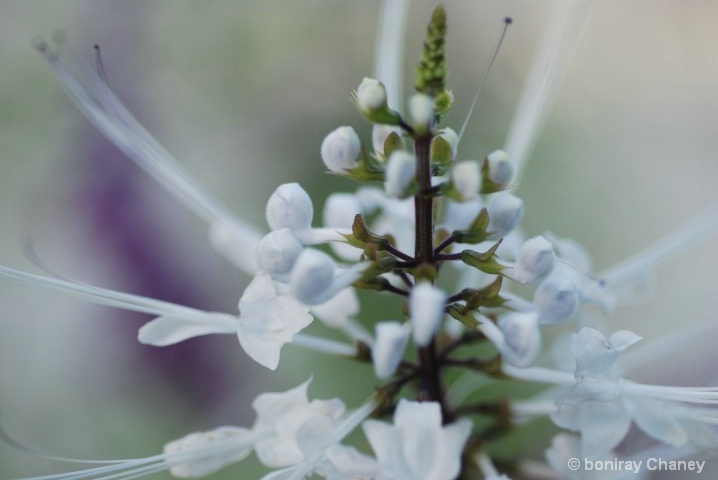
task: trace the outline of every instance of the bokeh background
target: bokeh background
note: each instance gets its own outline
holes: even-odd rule
[[[248,278],[227,265],[208,245],[205,226],[165,193],[103,139],[65,97],[55,76],[31,46],[34,38],[64,37],[63,46],[93,62],[93,44],[100,44],[108,82],[140,120],[196,179],[244,218],[264,228],[264,202],[279,184],[298,180],[313,197],[317,213],[329,193],[354,189],[350,182],[325,175],[318,151],[323,137],[339,125],[353,125],[368,145],[371,129],[349,102],[349,92],[371,73],[379,2],[319,1],[0,0],[0,264],[37,272],[30,250],[58,272],[80,280],[212,310],[233,312]],[[711,0],[661,1],[605,1],[597,2],[578,46],[560,94],[517,192],[526,203],[525,230],[530,236],[547,231],[576,239],[591,251],[597,272],[616,263],[718,203],[718,29],[718,4]],[[251,425],[255,417],[249,405],[258,392],[287,390],[315,374],[310,393],[315,398],[341,397],[351,407],[367,397],[373,381],[364,367],[284,348],[281,367],[274,374],[250,362],[231,336],[200,338],[166,349],[139,346],[135,330],[148,319],[5,283],[0,284],[0,424],[15,439],[38,450],[78,458],[130,458],[157,453],[165,442],[190,432],[223,424]],[[462,1],[447,1],[449,81],[458,101],[445,123],[458,131],[506,14],[515,18],[460,149],[462,158],[479,158],[502,145],[552,3],[510,0]],[[611,329],[631,328],[647,339],[664,338],[702,323],[716,323],[718,255],[715,236],[660,266],[646,300],[620,308],[608,323]],[[715,378],[718,358],[710,335],[687,351],[680,351],[678,369],[670,358],[645,376]],[[0,445],[0,479],[52,473],[71,468]],[[406,45],[406,79],[410,81],[433,2],[412,1]],[[250,461],[223,471],[215,478],[255,478]]]

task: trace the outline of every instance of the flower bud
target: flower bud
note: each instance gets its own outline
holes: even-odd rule
[[[336,265],[334,261],[326,254],[317,250],[311,249],[305,249],[296,261],[291,274],[290,284],[293,295],[302,303],[306,305],[316,305],[322,303],[331,297],[324,298],[330,290],[334,281]]]
[[[546,240],[543,236],[536,236],[526,241],[520,248],[517,259],[512,269],[507,269],[500,272],[505,276],[519,283],[525,284],[539,279],[545,276],[552,270],[555,259],[555,255],[552,244]]]
[[[447,297],[445,293],[427,282],[421,282],[413,288],[409,297],[409,305],[414,342],[421,347],[427,346],[438,330],[445,311]]]
[[[355,101],[362,114],[369,120],[377,124],[398,125],[402,122],[399,113],[389,108],[387,104],[387,96],[385,86],[380,82],[374,79],[364,78],[354,94]]]
[[[409,330],[397,322],[380,322],[375,325],[376,333],[376,339],[372,348],[372,359],[376,376],[381,379],[387,379],[395,372],[403,357],[409,336]]]
[[[461,203],[475,198],[479,192],[481,184],[481,178],[480,169],[478,163],[474,161],[463,161],[455,164],[451,170],[451,184],[453,191],[452,197]]]
[[[404,198],[410,195],[410,187],[414,181],[416,169],[416,159],[414,155],[404,151],[395,151],[390,157],[388,161],[385,173],[385,189],[388,195],[400,198]]]
[[[521,199],[511,194],[502,192],[495,195],[491,203],[488,208],[489,219],[490,219],[487,231],[492,234],[490,238],[499,238],[504,236],[513,230],[520,222],[524,213],[523,203]]]
[[[513,177],[514,169],[509,157],[507,153],[500,150],[496,150],[487,156],[482,167],[483,180],[482,193],[491,193],[503,190],[509,185]]]
[[[434,105],[433,98],[424,94],[415,94],[410,98],[408,107],[410,122],[417,133],[423,133],[428,131],[434,115]]]
[[[498,326],[502,333],[504,338],[504,346],[500,350],[504,360],[513,365],[520,367],[528,367],[535,361],[541,349],[541,336],[537,319],[537,315],[533,312],[512,312],[501,317],[498,322]]]
[[[357,103],[360,109],[365,112],[369,112],[385,108],[387,107],[387,99],[385,87],[382,83],[375,79],[365,77],[357,89],[356,98]]]
[[[268,201],[266,211],[266,218],[271,230],[278,230],[284,228],[288,228],[294,231],[300,231],[311,227],[313,215],[313,206],[310,198],[298,183],[290,183],[281,185],[277,188]]]
[[[575,283],[568,279],[562,276],[550,275],[537,289],[534,296],[534,305],[539,314],[539,324],[559,324],[564,322],[571,318],[577,310],[579,301],[577,288]]]
[[[336,129],[326,136],[322,143],[320,152],[323,161],[327,168],[332,172],[343,174],[348,170],[355,169],[358,165],[357,159],[361,149],[361,143],[355,131],[352,127],[344,126]]]
[[[267,272],[276,280],[282,281],[286,280],[286,276],[290,273],[297,258],[303,251],[303,246],[288,227],[268,233],[259,243],[256,252],[256,257],[257,263],[260,269]]]

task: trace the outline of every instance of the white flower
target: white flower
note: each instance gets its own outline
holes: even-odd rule
[[[281,347],[286,343],[291,342],[294,335],[310,324],[313,318],[308,312],[309,307],[300,303],[290,295],[277,295],[276,287],[267,273],[259,273],[252,281],[243,294],[239,302],[240,315],[237,333],[241,346],[250,357],[262,365],[273,370],[278,366]]]
[[[452,159],[456,157],[459,141],[458,134],[452,129],[447,127],[438,131],[439,136],[448,143],[451,149],[452,155]]]
[[[579,300],[577,288],[575,283],[561,276],[551,275],[540,284],[534,295],[533,305],[539,313],[539,324],[559,324],[564,322],[571,318],[576,312],[578,308]]]
[[[344,126],[336,129],[326,136],[322,143],[320,152],[322,160],[328,169],[333,172],[343,174],[352,169],[358,166],[357,159],[361,149],[361,143],[358,136],[353,128],[348,126]]]
[[[363,424],[364,432],[376,455],[384,478],[395,480],[453,480],[459,474],[461,463],[461,455],[472,428],[472,422],[467,419],[462,419],[443,427],[440,405],[434,402],[413,402],[401,399],[396,409],[393,426],[376,420],[366,420]]]
[[[399,150],[392,153],[388,160],[385,175],[385,180],[384,184],[386,193],[390,196],[398,198],[404,198],[408,196],[410,187],[414,181],[416,170],[416,159],[413,154],[407,152],[402,150]]]
[[[447,297],[445,293],[428,282],[421,282],[412,289],[409,298],[410,319],[411,323],[414,342],[419,346],[423,347],[429,344],[429,343],[439,329],[445,310]]]

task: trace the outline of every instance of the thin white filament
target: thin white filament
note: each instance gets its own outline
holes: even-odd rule
[[[558,94],[562,79],[572,56],[577,46],[595,0],[578,0],[574,1],[555,1],[551,18],[547,24],[542,41],[535,56],[507,136],[504,149],[513,159],[515,169],[514,184],[519,183],[527,162]]]
[[[484,73],[480,81],[468,112],[465,118],[459,133],[456,150],[457,152],[462,138],[477,103],[481,91],[487,79],[493,65],[496,59],[510,22],[507,19],[497,40],[493,53]]]

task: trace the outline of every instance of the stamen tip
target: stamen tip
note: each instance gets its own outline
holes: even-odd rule
[[[513,19],[510,17],[505,17],[504,21],[506,25],[509,25],[513,23]]]

